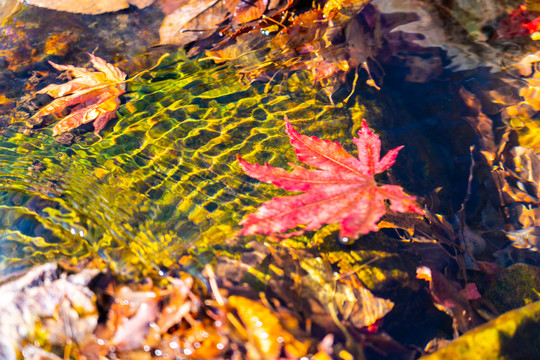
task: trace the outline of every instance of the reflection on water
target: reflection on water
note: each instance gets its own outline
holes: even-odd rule
[[[294,76],[269,88],[241,83],[237,71],[224,67],[217,67],[209,61],[198,62],[182,57],[129,85],[129,106],[122,107],[114,129],[101,140],[87,134],[80,142],[67,146],[61,145],[52,138],[49,130],[40,130],[27,135],[5,130],[2,145],[2,240],[6,262],[21,259],[22,263],[66,256],[99,255],[122,269],[129,269],[125,264],[141,262],[148,266],[167,265],[180,251],[195,247],[200,250],[234,235],[239,221],[247,210],[251,210],[264,199],[279,193],[275,190],[247,179],[235,162],[235,154],[241,154],[250,160],[282,165],[295,156],[291,151],[286,151],[287,139],[284,133],[283,119],[286,114],[293,124],[317,135],[323,125],[333,139],[347,138],[353,125],[351,111],[342,106],[329,106],[326,98],[307,86],[296,86],[294,91],[288,90],[291,83],[305,84],[310,79]]]

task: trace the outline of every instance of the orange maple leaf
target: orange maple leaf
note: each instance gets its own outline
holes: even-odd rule
[[[51,84],[37,93],[45,93],[56,99],[42,108],[32,117],[41,117],[62,112],[65,108],[74,105],[69,114],[60,120],[53,128],[53,135],[61,134],[89,122],[93,122],[95,134],[99,136],[99,131],[103,129],[109,120],[113,118],[120,104],[118,97],[125,92],[125,82],[126,74],[116,67],[102,59],[89,53],[93,67],[99,71],[91,71],[87,69],[68,65],[60,65],[50,61],[51,66],[58,70],[70,72],[74,79],[64,84]]]
[[[380,156],[381,142],[378,136],[371,131],[363,119],[362,128],[358,133],[359,137],[352,140],[358,146],[358,159],[346,152],[339,143],[324,140],[299,134],[287,121],[286,127],[288,136],[299,160],[317,169],[311,170],[291,163],[293,172],[267,165],[250,164],[237,155],[240,165],[246,174],[259,180],[270,183],[290,191],[303,192],[302,194],[283,198],[275,198],[263,204],[256,213],[249,215],[239,223],[244,226],[239,234],[243,235],[280,233],[284,237],[301,234],[305,231],[319,229],[323,224],[340,223],[340,237],[351,239],[378,229],[376,224],[387,211],[386,200],[393,212],[412,212],[423,214],[422,210],[415,204],[415,197],[407,195],[399,185],[378,185],[373,176],[388,169],[394,162],[401,147],[390,150],[381,160]],[[283,232],[302,226],[301,230],[285,233]]]

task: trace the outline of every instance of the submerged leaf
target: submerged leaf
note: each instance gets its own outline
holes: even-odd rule
[[[482,111],[482,107],[479,99],[472,93],[468,91],[463,87],[458,90],[465,103],[473,113],[473,116],[466,116],[465,119],[475,131],[479,139],[479,143],[480,149],[490,162],[494,159],[497,148],[495,141],[495,136],[493,130],[493,124],[491,119]]]
[[[512,231],[505,232],[506,236],[512,241],[512,246],[519,248],[531,249],[537,252],[540,245],[540,226],[532,226],[520,230]]]
[[[307,351],[308,343],[303,343],[299,341],[283,327],[278,316],[261,304],[255,301],[239,296],[230,296],[228,299],[229,305],[236,310],[247,331],[248,339],[246,345],[248,352],[248,358],[253,359],[278,359],[283,346],[288,351],[296,349],[300,351],[300,356],[304,355]]]
[[[40,109],[33,117],[41,117],[60,113],[69,106],[76,105],[69,114],[54,126],[53,135],[61,134],[89,122],[94,122],[94,131],[97,135],[100,130],[104,128],[108,121],[113,118],[120,103],[118,96],[125,92],[125,86],[123,82],[127,75],[119,69],[96,56],[89,54],[93,67],[100,71],[95,72],[82,68],[66,65],[61,65],[49,62],[55,69],[70,72],[74,79],[64,84],[51,84],[37,93],[45,93],[55,98],[54,101]]]
[[[131,4],[139,8],[143,8],[152,4],[155,0],[25,0],[24,2],[29,4],[54,10],[93,15],[109,12],[117,11],[128,8]]]
[[[259,18],[263,15],[266,10],[268,4],[268,0],[242,1],[235,1],[231,1],[232,4],[237,3],[235,7],[230,11],[233,16],[232,20],[236,23],[246,23],[250,21],[255,20]]]
[[[378,224],[378,229],[386,228],[401,229],[407,233],[409,237],[412,237],[415,231],[415,226],[423,220],[423,218],[421,215],[414,213],[410,213],[400,214],[391,212],[387,212],[387,213]]]
[[[429,282],[429,289],[435,305],[439,310],[447,312],[454,319],[454,328],[464,333],[478,324],[480,320],[474,312],[469,302],[480,297],[477,289],[474,284],[470,284],[464,289],[460,289],[459,284],[448,280],[441,273],[426,266],[417,267],[417,278],[425,280]]]
[[[351,324],[358,329],[372,325],[391,311],[394,306],[392,301],[374,296],[367,288],[365,288],[355,276],[346,276],[341,279],[336,279],[330,264],[321,258],[306,258],[299,265],[308,273],[300,278],[301,284],[304,288],[307,296],[312,296],[319,301],[339,327],[339,318]]]
[[[250,176],[275,185],[287,190],[304,192],[303,194],[284,198],[276,198],[262,205],[255,214],[251,214],[240,223],[245,227],[240,231],[241,235],[281,233],[299,226],[305,225],[300,231],[285,233],[286,237],[317,229],[324,224],[340,223],[340,237],[345,238],[355,238],[362,234],[378,230],[376,223],[386,212],[386,200],[390,200],[390,210],[397,212],[411,211],[421,214],[422,210],[415,204],[415,198],[404,193],[401,187],[393,185],[378,185],[373,176],[391,167],[401,147],[391,150],[380,160],[381,140],[368,127],[364,119],[358,138],[352,139],[358,148],[358,159],[349,154],[337,143],[299,134],[288,122],[287,133],[299,160],[318,169],[312,171],[291,163],[294,172],[290,173],[283,169],[265,165],[250,164],[238,156],[241,167]]]
[[[210,0],[185,0],[174,3],[171,5],[166,2],[169,7],[165,7],[166,11],[170,11],[163,21],[159,31],[161,44],[170,44],[183,46],[189,43],[206,37],[216,30],[218,26],[225,18],[227,10],[222,1]],[[175,9],[173,5],[177,5]]]

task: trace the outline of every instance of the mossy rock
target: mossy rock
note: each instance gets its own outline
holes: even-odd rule
[[[471,331],[454,341],[449,345],[430,355],[422,358],[424,360],[439,360],[450,359],[454,360],[465,359],[469,360],[476,359],[540,359],[540,302],[537,301],[524,307],[508,312],[489,322]]]
[[[519,263],[511,266],[503,270],[484,293],[484,297],[493,303],[496,308],[501,312],[508,311],[531,303],[540,300],[540,267]]]

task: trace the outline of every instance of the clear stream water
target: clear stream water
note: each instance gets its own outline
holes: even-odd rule
[[[474,28],[475,21],[457,17],[459,6],[450,14],[412,1],[377,1],[370,4],[356,20],[364,30],[377,23],[377,27],[359,44],[348,38],[349,46],[363,46],[372,75],[380,90],[366,84],[366,71],[349,72],[330,97],[305,69],[277,74],[269,80],[245,81],[240,69],[199,56],[188,57],[181,48],[157,46],[159,25],[163,15],[157,6],[137,11],[133,9],[97,16],[81,15],[23,6],[3,21],[0,49],[0,273],[6,274],[39,262],[92,256],[102,258],[117,272],[129,275],[146,274],[169,268],[184,254],[194,255],[202,263],[220,255],[239,257],[235,251],[250,239],[236,238],[240,220],[263,202],[288,193],[245,176],[237,164],[237,153],[249,161],[285,167],[288,162],[297,162],[284,131],[285,116],[302,133],[340,142],[349,152],[355,152],[352,140],[363,118],[380,133],[384,151],[405,144],[392,170],[380,180],[397,183],[429,205],[434,213],[455,214],[466,196],[471,162],[471,146],[479,143],[477,135],[465,118],[471,114],[458,93],[462,86],[480,98],[493,119],[495,131],[503,126],[498,107],[490,103],[486,94],[491,90],[507,87],[501,67],[531,47],[529,37],[491,42],[479,39],[494,30],[487,21],[483,29]],[[53,138],[50,120],[29,127],[28,118],[51,99],[31,94],[48,84],[63,82],[46,61],[82,66],[89,63],[86,52],[92,52],[126,71],[129,77],[156,64],[162,54],[170,53],[158,67],[129,82],[117,115],[102,132],[103,140],[95,136],[90,125],[72,131],[72,137]],[[483,232],[500,232],[503,222],[484,213],[487,190],[475,180],[467,209],[468,225]],[[450,324],[441,316],[433,325],[416,313],[419,333],[393,329],[406,341],[415,342],[441,323],[447,332]],[[361,246],[369,247],[376,235],[369,235]],[[499,235],[490,240],[502,246],[506,240]],[[415,312],[429,300],[425,295],[416,305]],[[293,240],[305,245],[311,240],[306,236]]]
[[[361,71],[359,85],[348,103],[342,102],[352,90],[353,73],[333,95],[334,105],[330,102],[326,93],[312,86],[309,76],[300,72],[268,82],[245,83],[233,67],[182,55],[181,51],[169,48],[153,48],[160,19],[155,8],[94,16],[80,15],[28,7],[9,17],[4,24],[2,85],[5,96],[14,102],[4,109],[1,147],[2,195],[0,236],[4,268],[66,256],[80,256],[91,253],[115,261],[142,261],[149,265],[174,256],[194,244],[205,246],[218,243],[235,232],[243,215],[271,196],[284,193],[246,178],[235,163],[236,153],[252,161],[282,165],[295,159],[283,131],[283,119],[286,115],[296,127],[304,133],[339,141],[352,151],[351,140],[364,116],[374,128],[380,129],[385,149],[405,145],[392,173],[409,192],[423,196],[442,186],[442,211],[450,211],[458,207],[465,191],[470,161],[469,146],[474,143],[474,132],[462,118],[464,108],[457,92],[462,85],[479,89],[496,80],[474,53],[450,57],[444,47],[458,51],[450,45],[423,47],[407,38],[407,32],[394,30],[412,20],[392,14],[383,20],[384,42],[369,62],[380,91],[364,84],[367,75]],[[83,51],[93,51],[126,71],[152,66],[165,50],[173,53],[158,68],[130,84],[117,118],[108,125],[102,141],[87,131],[92,127],[74,130],[76,141],[69,146],[54,140],[47,123],[23,130],[25,118],[49,100],[44,96],[26,102],[19,99],[50,82],[59,74],[45,60],[81,65],[89,62]],[[377,15],[373,7],[364,11],[365,24]],[[460,57],[477,57],[474,68]],[[469,69],[458,71],[462,60]]]

